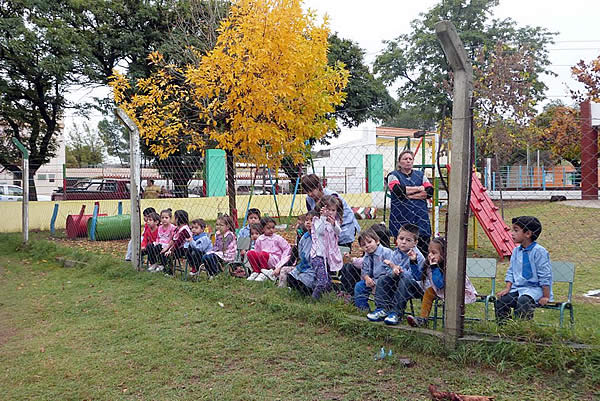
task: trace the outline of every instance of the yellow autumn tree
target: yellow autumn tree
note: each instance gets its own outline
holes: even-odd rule
[[[162,54],[154,53],[148,57],[157,68],[149,78],[140,80],[133,87],[122,75],[115,73],[111,83],[116,101],[138,125],[141,137],[157,156],[165,158],[181,149],[200,150],[215,146],[258,165],[277,167],[285,155],[297,162],[302,160],[306,141],[320,138],[336,127],[336,121],[329,116],[344,99],[344,89],[348,80],[348,74],[343,65],[327,66],[328,32],[327,19],[318,25],[313,11],[303,12],[300,0],[236,0],[232,6],[228,17],[221,23],[216,47],[206,54],[195,53],[197,62],[183,66],[165,62]]]

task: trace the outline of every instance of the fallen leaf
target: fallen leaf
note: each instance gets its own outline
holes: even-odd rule
[[[41,347],[40,350],[41,353],[45,353],[45,347]]]

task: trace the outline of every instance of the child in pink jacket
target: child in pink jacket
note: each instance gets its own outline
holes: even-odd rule
[[[275,221],[269,217],[263,217],[260,222],[263,227],[263,234],[257,239],[253,250],[248,251],[247,258],[252,268],[253,272],[248,278],[249,281],[265,281],[267,278],[275,282],[276,276],[275,271],[279,272],[283,266],[287,263],[291,255],[291,246],[284,238],[275,233]]]

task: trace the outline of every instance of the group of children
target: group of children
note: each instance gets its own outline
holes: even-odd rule
[[[430,241],[426,258],[418,248],[419,228],[412,224],[403,224],[396,236],[396,248],[390,249],[390,232],[381,224],[376,224],[360,233],[358,243],[365,256],[353,259],[341,253],[338,244],[343,213],[343,204],[337,196],[325,195],[314,209],[299,218],[296,243],[293,248],[286,239],[275,233],[275,221],[269,217],[261,217],[259,209],[250,209],[247,214],[247,225],[240,229],[236,238],[234,220],[226,215],[217,218],[214,244],[205,232],[206,224],[201,218],[190,221],[187,211],[166,209],[159,214],[151,207],[143,211],[145,224],[142,239],[142,254],[147,254],[149,263],[148,271],[172,274],[168,261],[169,256],[186,257],[192,277],[204,269],[210,277],[223,271],[223,265],[236,259],[238,238],[250,237],[250,246],[240,254],[251,271],[247,281],[277,281],[280,287],[289,287],[317,299],[324,293],[332,289],[332,275],[339,277],[342,290],[353,293],[353,303],[360,309],[365,311],[369,320],[395,325],[402,320],[407,303],[414,298],[422,298],[420,316],[405,316],[411,326],[425,326],[435,298],[444,299],[446,264],[446,240],[440,236]],[[541,232],[541,224],[537,218],[529,216],[513,218],[513,239],[520,244],[513,252],[505,279],[506,287],[497,294],[496,315],[499,323],[505,322],[513,307],[516,317],[531,319],[536,305],[543,305],[552,300],[552,274],[548,252],[535,242]],[[468,304],[477,301],[477,292],[466,276],[464,303]],[[371,293],[374,297],[375,309],[371,312],[369,300]]]

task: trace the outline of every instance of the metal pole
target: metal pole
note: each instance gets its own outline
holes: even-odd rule
[[[63,179],[63,200],[67,200],[67,184],[66,169],[66,165],[64,164],[62,165]]]
[[[23,187],[22,206],[22,227],[23,241],[26,245],[28,243],[29,235],[28,231],[29,227],[28,205],[29,203],[29,152],[21,142],[15,138],[11,138],[13,142],[21,152],[23,157],[23,161],[22,182]]]
[[[57,218],[59,207],[59,203],[55,203],[52,216],[51,219],[50,225],[50,229],[51,235],[55,235],[55,223]]]
[[[269,167],[268,172],[270,181],[275,204],[278,217],[280,224],[281,222],[281,216],[278,205],[276,191],[274,182],[272,178],[271,170]]]
[[[448,228],[447,237],[448,244],[447,253],[447,276],[445,294],[446,302],[445,344],[449,348],[455,348],[459,337],[463,335],[464,313],[464,299],[466,268],[466,254],[468,219],[468,204],[469,180],[471,180],[471,112],[470,108],[472,95],[472,67],[468,59],[466,52],[453,24],[448,21],[442,21],[435,24],[436,33],[445,53],[447,61],[454,74],[452,126],[452,147],[449,198]]]
[[[140,178],[141,172],[140,168],[141,160],[141,156],[139,140],[139,131],[137,126],[131,118],[127,115],[123,109],[117,108],[115,111],[117,116],[121,121],[130,131],[130,189],[131,211],[131,230],[132,252],[131,262],[133,267],[139,271],[141,264],[141,228],[140,205]]]

